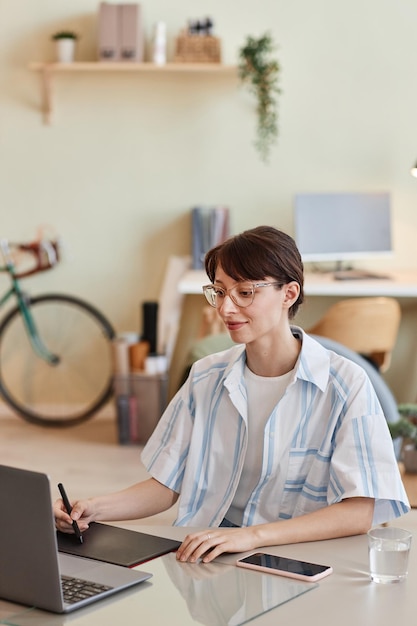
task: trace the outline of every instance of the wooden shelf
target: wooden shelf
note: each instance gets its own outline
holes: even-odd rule
[[[123,62],[87,62],[57,63],[33,62],[29,64],[29,69],[41,73],[43,102],[42,107],[45,123],[50,125],[52,117],[52,93],[51,84],[53,75],[59,73],[94,72],[113,72],[166,73],[204,73],[233,75],[237,76],[237,68],[233,65],[227,65],[215,63],[168,63],[164,65],[159,65],[145,62],[141,63]]]
[[[95,62],[52,63],[34,62],[29,64],[30,69],[36,71],[42,71],[46,70],[54,72],[109,71],[159,72],[203,72],[226,73],[236,73],[236,66],[213,63],[168,63],[164,65],[158,65],[146,62],[141,63],[123,62]]]

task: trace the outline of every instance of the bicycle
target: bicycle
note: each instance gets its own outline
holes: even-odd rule
[[[15,304],[0,321],[0,394],[8,405],[27,421],[38,425],[64,427],[78,424],[89,419],[109,400],[113,392],[112,340],[115,335],[112,325],[95,307],[81,299],[70,295],[50,293],[33,297],[21,289],[20,280],[35,273],[53,268],[60,260],[60,246],[58,241],[37,241],[26,244],[13,244],[1,239],[0,246],[5,265],[0,265],[0,271],[8,274],[12,285],[0,296],[0,309],[14,297]],[[19,272],[12,255],[12,248],[15,253],[29,253],[30,258],[35,261],[35,267]]]

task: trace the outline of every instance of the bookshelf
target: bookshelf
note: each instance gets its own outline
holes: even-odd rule
[[[52,81],[55,74],[72,74],[82,72],[108,73],[127,72],[131,73],[178,74],[182,73],[195,74],[202,74],[206,73],[231,76],[237,77],[237,67],[233,65],[228,65],[216,63],[168,63],[164,65],[157,65],[145,62],[140,63],[124,62],[92,62],[55,63],[35,62],[29,63],[29,70],[40,73],[42,92],[42,109],[44,121],[47,125],[51,124],[53,110]]]

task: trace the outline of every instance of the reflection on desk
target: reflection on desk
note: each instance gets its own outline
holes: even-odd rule
[[[131,591],[120,594],[120,599],[114,597],[115,602],[104,601],[95,605],[95,611],[90,607],[78,611],[69,615],[57,615],[38,610],[24,608],[13,616],[9,616],[4,623],[10,626],[64,626],[70,623],[74,626],[110,623],[108,616],[112,615],[112,626],[118,622],[122,624],[139,623],[145,626],[152,624],[176,624],[177,617],[181,626],[197,623],[207,626],[239,626],[302,594],[314,589],[319,585],[241,569],[233,565],[217,564],[191,564],[177,562],[175,554],[169,553],[157,559],[156,574],[164,584],[159,590],[160,595],[159,600],[154,597],[155,606],[151,614],[146,611],[147,606],[141,593],[135,598]],[[176,605],[175,611],[176,617],[163,622],[165,611],[169,611],[169,605],[162,614],[158,605],[178,590],[176,601],[181,604],[181,609]],[[131,621],[127,622],[125,617],[129,614]],[[119,619],[114,613],[119,610]]]
[[[197,622],[209,626],[238,626],[300,595],[317,587],[315,583],[305,583],[287,578],[274,580],[274,576],[246,570],[242,570],[233,565],[220,565],[216,563],[200,564],[179,563],[174,554],[169,554],[162,560],[172,581],[185,600],[190,614]]]

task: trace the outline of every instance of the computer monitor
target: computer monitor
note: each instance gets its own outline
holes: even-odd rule
[[[376,193],[304,193],[295,195],[294,214],[295,238],[304,262],[335,262],[338,268],[342,262],[392,254],[390,202],[390,194],[386,192]]]

